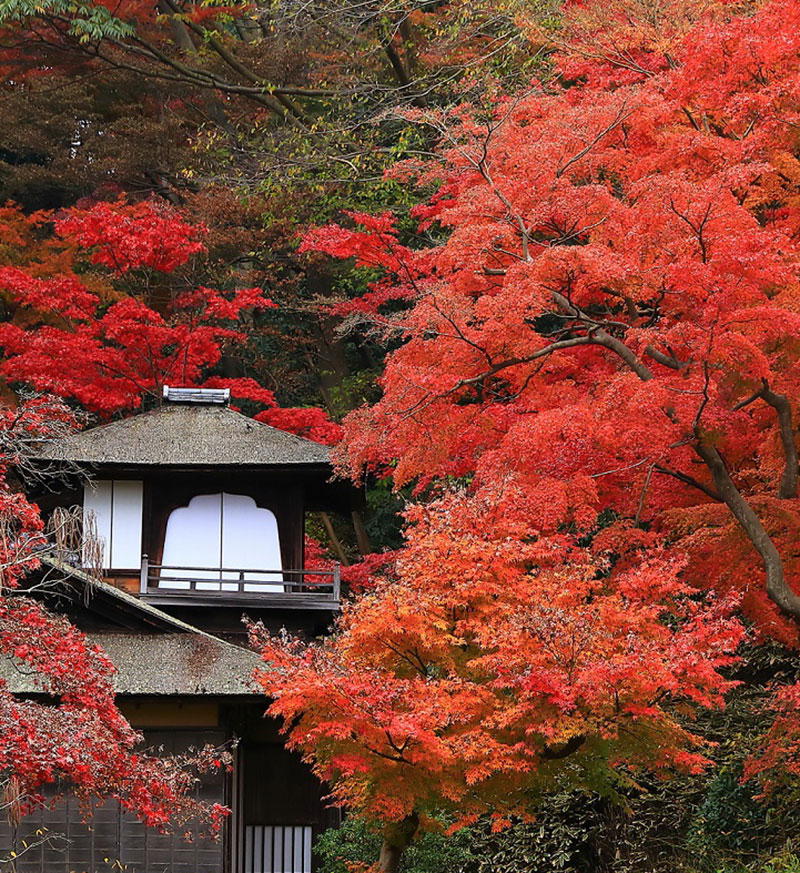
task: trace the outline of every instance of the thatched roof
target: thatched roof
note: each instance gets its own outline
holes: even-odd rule
[[[117,693],[136,695],[250,695],[259,693],[250,676],[259,662],[258,654],[220,638],[166,613],[134,596],[101,580],[92,578],[78,568],[70,567],[44,554],[41,562],[63,573],[65,578],[77,583],[77,589],[65,588],[62,593],[79,600],[89,609],[95,600],[104,604],[112,603],[126,618],[138,614],[143,632],[122,633],[111,631],[88,632],[87,637],[102,648],[117,669],[114,686]],[[0,658],[0,678],[12,693],[33,694],[43,691],[35,672],[20,665],[12,657]]]
[[[330,464],[328,447],[260,423],[223,405],[168,404],[156,410],[86,430],[48,443],[38,454],[41,459],[51,461],[67,461],[90,465],[167,466],[318,466]]]
[[[109,656],[117,671],[113,681],[117,694],[155,695],[252,695],[258,692],[250,676],[260,660],[256,653],[204,634],[160,634],[156,635],[93,633],[87,636]],[[0,675],[12,693],[29,694],[41,692],[36,673],[14,665],[7,659],[0,658]]]

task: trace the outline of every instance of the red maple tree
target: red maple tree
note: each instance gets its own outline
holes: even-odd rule
[[[404,246],[390,216],[351,216],[361,228],[325,227],[308,234],[304,246],[381,272],[367,295],[348,306],[401,344],[387,359],[380,401],[349,416],[341,463],[355,477],[366,468],[401,485],[432,486],[441,496],[410,516],[409,543],[397,560],[397,577],[345,612],[334,640],[317,649],[296,650],[269,639],[264,650],[282,669],[261,676],[295,743],[333,784],[337,798],[373,816],[397,823],[437,806],[506,810],[517,790],[559,780],[595,786],[639,766],[694,765],[684,733],[661,706],[671,699],[709,706],[725,688],[717,673],[739,636],[721,606],[737,602],[760,634],[796,647],[800,620],[798,458],[795,436],[798,390],[800,167],[796,154],[800,101],[800,6],[793,0],[772,0],[745,14],[730,4],[667,4],[663,30],[643,30],[624,2],[575,4],[559,37],[562,81],[503,101],[488,120],[467,104],[444,117],[420,110],[415,117],[443,133],[439,160],[398,166],[396,177],[436,186],[436,194],[415,210],[426,248]],[[711,606],[702,608],[689,592],[712,591]],[[382,869],[396,869],[389,845]]]
[[[318,408],[279,408],[273,393],[250,378],[223,378],[213,374],[225,350],[247,342],[253,313],[275,305],[257,288],[234,287],[225,292],[194,284],[179,269],[204,254],[203,227],[187,223],[175,209],[146,200],[133,205],[99,202],[85,209],[75,208],[56,216],[39,213],[27,219],[9,207],[0,218],[10,231],[6,266],[0,266],[0,288],[13,310],[13,318],[0,325],[0,345],[4,353],[0,375],[8,382],[76,401],[87,411],[103,416],[136,410],[145,398],[160,404],[164,385],[229,387],[234,397],[265,407],[256,417],[270,424],[322,442],[333,443],[341,436],[339,428]],[[54,234],[28,254],[25,248],[34,230],[52,222]]]

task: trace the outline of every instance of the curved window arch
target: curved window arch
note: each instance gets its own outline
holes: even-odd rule
[[[161,588],[189,589],[189,579],[197,580],[197,590],[235,591],[239,586],[224,580],[245,580],[244,591],[283,591],[282,565],[277,521],[274,513],[257,505],[250,496],[224,493],[195,495],[186,506],[173,510],[167,522],[162,560],[162,575],[172,577],[174,581],[159,582]],[[242,570],[257,571],[242,574]]]

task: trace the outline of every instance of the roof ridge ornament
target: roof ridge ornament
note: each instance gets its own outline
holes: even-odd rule
[[[230,388],[213,388],[175,387],[164,384],[162,394],[164,401],[171,403],[223,405],[228,405],[230,401]]]

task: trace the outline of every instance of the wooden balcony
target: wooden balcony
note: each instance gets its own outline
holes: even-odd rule
[[[272,608],[338,611],[341,593],[340,567],[337,562],[331,570],[310,569],[251,569],[216,567],[179,567],[153,563],[144,554],[141,565],[139,594],[141,598],[157,605],[189,606],[194,605],[241,606],[248,605]]]

